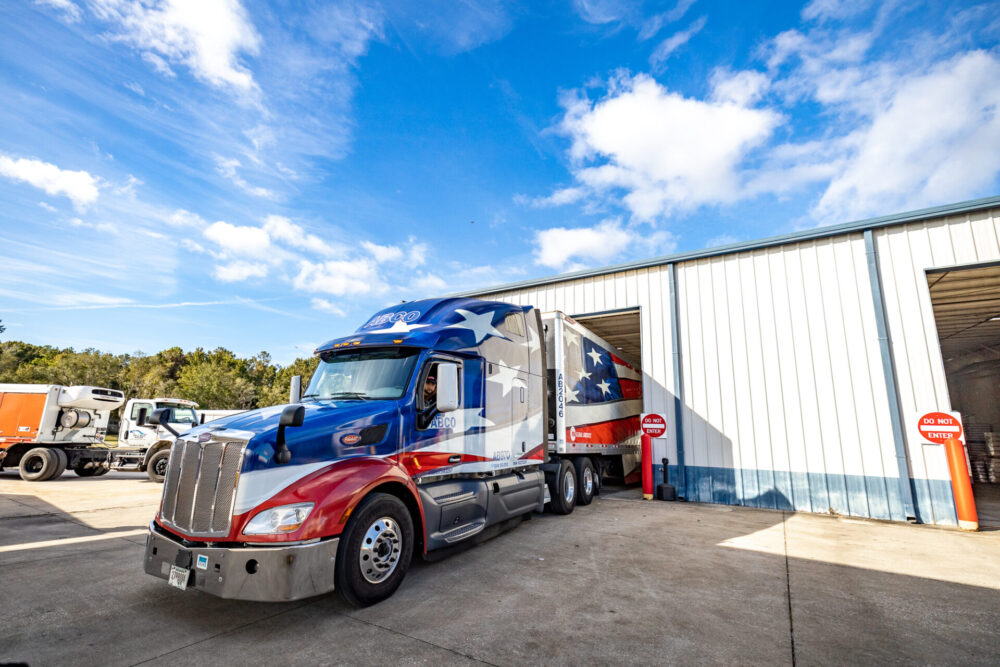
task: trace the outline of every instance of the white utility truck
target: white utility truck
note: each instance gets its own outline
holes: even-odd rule
[[[144,471],[153,482],[163,483],[170,448],[176,438],[172,431],[181,432],[212,420],[242,412],[238,410],[217,410],[197,412],[198,404],[191,400],[163,397],[150,399],[130,399],[123,409],[120,421],[118,447],[112,451],[111,469],[122,471]],[[150,424],[147,417],[157,410],[164,410],[162,424]]]

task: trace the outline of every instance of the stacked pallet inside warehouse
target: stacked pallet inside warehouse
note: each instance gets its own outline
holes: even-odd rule
[[[1000,467],[995,469],[991,479],[991,458],[987,441],[987,436],[995,436],[993,441],[1000,446],[1000,433],[992,433],[992,424],[977,421],[972,417],[965,417],[963,421],[963,425],[967,450],[969,458],[971,478],[974,483],[995,483],[1000,477]],[[1000,465],[1000,459],[997,460]]]

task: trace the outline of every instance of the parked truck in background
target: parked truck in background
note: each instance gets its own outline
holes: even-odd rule
[[[498,302],[451,298],[417,301],[379,311],[353,334],[318,347],[320,362],[303,396],[288,405],[251,411],[194,428],[179,436],[169,457],[160,509],[149,527],[144,570],[180,589],[194,588],[226,598],[269,601],[292,600],[336,590],[354,605],[368,605],[389,597],[402,582],[414,552],[431,561],[513,527],[536,510],[567,514],[599,493],[603,470],[629,477],[637,463],[641,385],[637,371],[606,343],[564,315]],[[168,417],[159,410],[150,416],[154,423]]]
[[[110,452],[104,441],[110,414],[124,403],[123,392],[98,387],[33,384],[0,384],[0,468],[18,467],[21,478],[27,481],[43,481],[59,477],[68,467],[83,477],[102,475],[109,470]]]
[[[181,432],[220,417],[237,414],[240,410],[225,410],[197,411],[198,403],[189,400],[163,397],[150,399],[131,398],[124,407],[120,421],[118,447],[112,451],[111,468],[115,470],[145,472],[153,482],[163,483],[170,448],[175,440],[174,432]],[[157,410],[164,410],[162,424],[150,424],[147,417]]]

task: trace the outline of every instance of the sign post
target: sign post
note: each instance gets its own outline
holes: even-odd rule
[[[652,443],[653,438],[661,437],[666,433],[667,422],[663,414],[653,413],[643,413],[641,417],[640,426],[642,433],[641,462],[642,466],[642,476],[643,496],[645,500],[653,499]],[[664,469],[664,481],[668,472]]]
[[[944,446],[952,484],[957,516],[960,530],[978,531],[978,520],[964,446],[961,441],[963,431],[961,420],[953,415],[941,412],[931,412],[921,416],[918,421],[918,431],[923,438],[930,442]]]

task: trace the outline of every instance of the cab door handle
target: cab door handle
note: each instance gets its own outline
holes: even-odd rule
[[[448,462],[449,463],[457,463],[461,461],[461,455],[457,454],[449,457]]]

